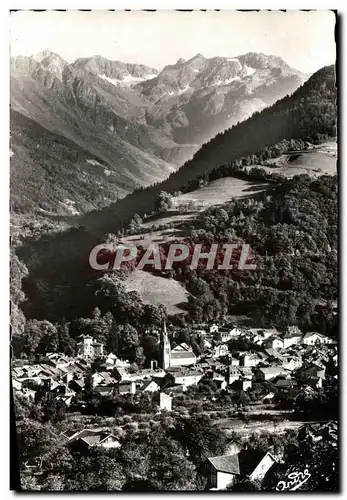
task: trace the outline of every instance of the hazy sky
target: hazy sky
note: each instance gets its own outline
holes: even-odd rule
[[[24,11],[11,13],[10,25],[11,55],[30,55],[48,48],[70,62],[79,57],[101,55],[112,60],[142,63],[159,69],[168,64],[173,64],[181,57],[188,59],[201,52],[205,57],[221,56],[230,57],[253,51],[280,56],[291,66],[304,72],[311,73],[324,66],[335,62],[336,50],[334,38],[335,15],[330,11],[290,11],[285,12],[273,11],[249,12],[227,11],[190,12],[164,11],[151,12],[137,11],[118,11],[112,12],[103,10],[90,12],[71,11],[67,12],[36,12]]]

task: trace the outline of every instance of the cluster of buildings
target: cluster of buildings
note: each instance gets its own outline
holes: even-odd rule
[[[12,363],[12,385],[15,392],[33,402],[47,396],[65,403],[67,407],[80,399],[76,396],[85,394],[87,378],[89,388],[95,395],[113,397],[119,395],[148,393],[157,404],[158,410],[172,411],[172,401],[175,394],[186,391],[189,386],[212,383],[216,390],[226,390],[230,393],[240,393],[255,389],[259,403],[270,404],[281,400],[294,401],[301,393],[311,393],[324,386],[327,375],[337,378],[337,348],[335,340],[315,332],[303,333],[294,325],[280,332],[275,329],[247,328],[214,325],[194,325],[192,334],[200,338],[201,351],[198,356],[187,342],[173,345],[164,322],[160,334],[160,359],[152,361],[150,368],[135,369],[128,360],[121,359],[112,353],[106,353],[103,344],[88,336],[83,336],[78,344],[78,354],[73,358],[60,353],[47,353],[42,361],[31,365],[19,360]],[[208,458],[203,466],[208,489],[221,491],[241,477],[261,480],[277,465],[276,458],[269,453],[256,453],[250,449],[234,454]],[[121,446],[119,439],[111,433],[98,429],[83,429],[63,437],[69,447],[87,451],[92,447],[117,448]],[[307,436],[314,442],[321,439],[322,432],[312,425],[303,427],[300,434]],[[336,429],[327,428],[323,431],[329,434],[329,439],[336,440]],[[95,360],[99,369],[91,369]]]
[[[44,362],[33,364],[13,363],[12,372],[12,380],[13,388],[31,401],[37,401],[43,394],[47,393],[69,406],[78,393],[83,393],[86,381],[86,372],[90,374],[91,364],[95,359],[99,359],[98,370],[94,370],[91,376],[92,392],[101,396],[146,393],[160,393],[159,407],[171,410],[171,398],[176,392],[185,391],[190,386],[213,381],[217,389],[226,389],[234,391],[247,391],[262,382],[267,383],[268,393],[264,394],[264,400],[270,402],[275,396],[294,397],[305,388],[317,389],[323,387],[327,367],[337,367],[337,348],[335,340],[315,332],[303,334],[296,326],[288,327],[284,332],[279,332],[275,329],[243,329],[234,326],[198,325],[194,326],[194,334],[201,337],[203,348],[198,357],[187,343],[181,343],[173,347],[164,323],[160,335],[160,360],[152,362],[150,368],[134,370],[128,360],[120,359],[113,353],[105,354],[103,343],[97,342],[90,336],[83,336],[78,344],[78,353],[76,357],[70,357],[57,353],[47,353]],[[233,349],[233,340],[244,341],[247,349]]]

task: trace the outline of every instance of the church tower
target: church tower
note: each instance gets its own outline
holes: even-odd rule
[[[171,347],[166,327],[166,322],[164,319],[161,332],[160,345],[161,363],[161,367],[165,370],[170,367],[171,349]]]

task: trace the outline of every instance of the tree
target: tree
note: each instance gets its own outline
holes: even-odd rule
[[[67,409],[66,405],[64,401],[60,401],[49,396],[42,402],[43,422],[51,421],[52,423],[56,423],[64,419],[66,414]]]
[[[57,351],[58,345],[58,340],[57,329],[53,324],[46,320],[40,321],[36,319],[27,321],[24,332],[22,336],[22,350],[31,357],[35,355],[35,354],[44,353],[50,350],[53,351]]]
[[[233,485],[227,486],[227,491],[236,492],[257,492],[261,491],[261,482],[258,480],[252,480],[247,477],[239,477]]]
[[[189,418],[180,418],[176,424],[174,436],[181,442],[182,446],[186,449],[189,454],[190,460],[197,466],[201,465],[209,456],[215,456],[223,453],[225,450],[227,440],[224,432],[220,429],[210,425],[210,419],[205,415],[197,415]]]
[[[171,206],[172,202],[172,195],[164,191],[161,191],[158,197],[155,202],[155,210],[160,212],[164,212],[168,210]]]
[[[120,352],[120,356],[131,361],[135,361],[136,357],[136,350],[139,346],[139,336],[137,330],[132,325],[127,324],[120,326],[118,332],[119,338]]]

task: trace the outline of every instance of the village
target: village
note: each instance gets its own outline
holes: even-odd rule
[[[237,408],[246,411],[247,401],[253,403],[253,410],[258,404],[262,408],[286,408],[292,411],[298,398],[312,394],[316,391],[324,391],[329,378],[337,383],[338,363],[336,342],[331,338],[315,332],[303,333],[295,326],[291,326],[280,332],[273,328],[269,329],[254,328],[246,329],[231,325],[205,324],[192,326],[194,334],[201,337],[204,349],[198,357],[187,343],[173,344],[164,321],[159,333],[160,362],[153,360],[150,368],[134,369],[128,360],[118,358],[115,354],[106,352],[103,344],[94,340],[91,336],[82,336],[78,345],[77,356],[69,357],[60,353],[46,353],[44,360],[39,360],[34,364],[28,364],[21,360],[14,360],[12,366],[12,382],[14,393],[32,403],[36,403],[47,397],[62,404],[68,413],[70,408],[83,410],[85,403],[83,396],[88,390],[95,399],[129,397],[133,400],[145,396],[159,412],[185,411],[184,394],[204,388],[202,402],[211,410],[224,410],[224,416],[235,400]],[[84,428],[66,437],[67,445],[87,450],[93,446],[109,448],[122,446],[118,437],[98,429]],[[230,460],[222,457],[211,457],[215,468],[222,464],[222,476],[230,470]],[[223,479],[214,481],[212,487],[224,488]],[[274,461],[273,457],[260,457],[270,466]],[[202,411],[203,407],[197,406],[195,412]]]
[[[267,329],[256,328],[244,329],[235,326],[203,325],[193,325],[194,333],[203,339],[204,352],[199,356],[195,355],[192,348],[185,342],[172,347],[165,322],[160,331],[160,363],[153,360],[150,368],[134,370],[128,360],[120,359],[113,353],[106,353],[103,344],[86,335],[81,337],[76,358],[57,353],[46,353],[45,360],[32,364],[26,364],[21,360],[14,360],[12,367],[12,379],[13,389],[29,400],[37,401],[38,393],[42,394],[42,388],[69,406],[78,392],[83,391],[85,384],[85,375],[97,359],[99,369],[95,369],[92,374],[92,387],[94,392],[102,396],[118,394],[149,392],[171,395],[185,392],[189,386],[195,385],[211,379],[220,390],[248,391],[259,382],[270,382],[275,392],[282,391],[288,392],[288,397],[295,397],[303,390],[323,388],[327,366],[331,365],[337,368],[337,345],[334,339],[315,332],[303,333],[295,326],[287,327],[284,332],[278,332],[275,328]],[[245,342],[254,349],[236,349],[232,347],[234,341]],[[161,407],[171,411],[170,398],[162,398]],[[262,398],[269,400],[276,395],[272,390]]]

